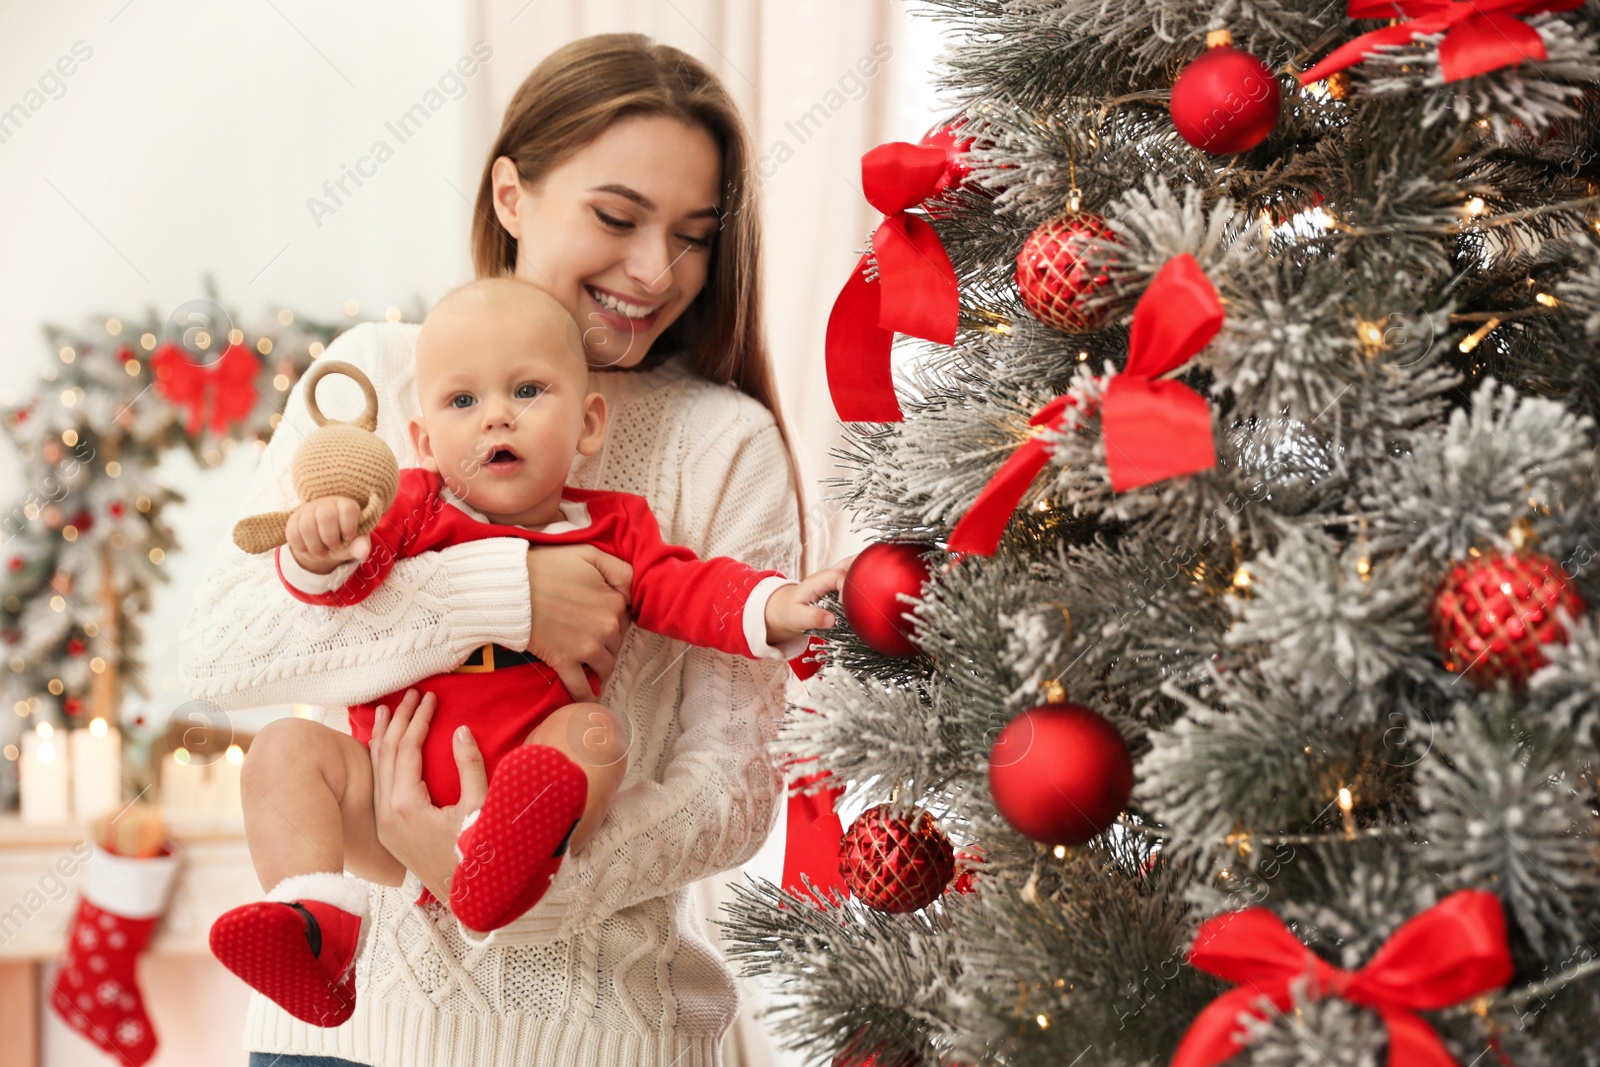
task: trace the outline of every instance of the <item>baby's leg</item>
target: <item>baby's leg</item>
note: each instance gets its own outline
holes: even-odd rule
[[[550,714],[525,738],[525,743],[546,745],[558,749],[581,768],[588,777],[588,794],[583,814],[568,844],[568,852],[577,852],[596,832],[626,771],[631,738],[625,721],[610,708],[596,703],[578,703],[563,706]]]
[[[367,747],[350,736],[308,719],[286,718],[269,723],[253,741],[242,769],[242,796],[247,840],[259,880],[268,891],[291,875],[346,871],[376,883],[398,886],[404,880],[404,868],[379,842],[375,824],[371,762]]]

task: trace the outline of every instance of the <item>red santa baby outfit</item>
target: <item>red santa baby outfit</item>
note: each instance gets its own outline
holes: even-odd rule
[[[765,605],[772,592],[788,580],[774,570],[758,570],[725,556],[701,561],[688,548],[667,544],[645,499],[634,494],[566,488],[560,505],[564,520],[539,529],[491,523],[447,489],[437,471],[402,469],[397,497],[371,535],[371,549],[365,561],[347,563],[325,576],[306,571],[283,547],[277,553],[278,572],[291,596],[308,603],[341,606],[359,603],[378,587],[396,560],[473,540],[513,536],[538,544],[590,544],[632,565],[631,614],[644,629],[686,642],[752,658],[786,658],[801,648],[779,650],[766,644]],[[460,786],[450,739],[457,725],[468,724],[492,780],[497,762],[521,746],[528,733],[551,712],[573,701],[554,670],[525,652],[488,644],[455,671],[426,678],[410,688],[437,694],[437,706],[423,745],[423,779],[436,806],[449,806],[460,798]],[[349,708],[350,731],[358,741],[370,741],[376,706],[395,707],[405,695],[403,690]]]

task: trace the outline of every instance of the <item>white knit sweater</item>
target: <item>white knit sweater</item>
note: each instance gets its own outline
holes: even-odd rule
[[[245,1047],[252,1051],[330,1055],[385,1067],[588,1067],[712,1067],[740,1001],[730,971],[698,927],[685,886],[752,858],[773,825],[783,784],[766,748],[782,713],[786,666],[691,647],[633,627],[601,700],[627,716],[634,732],[628,773],[601,828],[582,851],[568,857],[545,899],[520,920],[473,944],[444,906],[415,907],[401,890],[373,886],[368,936],[358,963],[355,1017],[336,1029],[309,1027],[255,995],[245,1022]],[[383,585],[359,606],[334,608],[303,604],[284,592],[269,554],[249,557],[230,544],[221,547],[183,627],[181,674],[187,695],[229,709],[288,702],[319,704],[323,720],[346,730],[343,708],[451,669],[483,642],[525,647],[531,623],[523,540],[506,538],[478,541],[399,561]],[[571,484],[638,493],[649,499],[668,541],[795,574],[798,547],[795,490],[779,434],[767,409],[735,389],[700,380],[677,357],[654,369],[595,373],[611,411],[604,451],[576,467]],[[403,465],[416,464],[404,426],[417,410],[413,384],[415,324],[365,324],[337,337],[322,358],[345,360],[366,371],[380,397],[378,431]],[[282,422],[264,453],[245,514],[287,509],[295,503],[288,475],[294,449],[312,428],[301,382],[289,397]],[[319,387],[319,405],[329,418],[350,418],[360,409],[359,393],[337,375]]]

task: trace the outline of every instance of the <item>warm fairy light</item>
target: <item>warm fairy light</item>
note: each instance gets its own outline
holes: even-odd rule
[[[193,344],[196,349],[201,350],[205,350],[210,348],[212,344],[212,338],[208,331],[200,330],[193,335]]]
[[[1053,851],[1055,858],[1060,859],[1064,859],[1067,853],[1066,846],[1057,844],[1054,848]]]
[[[60,401],[62,405],[69,408],[74,407],[78,399],[77,393],[75,388],[70,388],[62,391],[60,395]]]
[[[66,429],[61,435],[62,442],[69,447],[74,446],[78,443],[79,438],[75,429]]]
[[[286,391],[290,385],[290,381],[287,375],[279,374],[274,377],[273,382],[274,387],[279,391]]]
[[[269,355],[273,349],[273,341],[269,338],[263,337],[258,340],[256,344],[257,351],[262,355]]]
[[[30,712],[30,707],[27,700],[19,700],[14,703],[14,712],[20,717],[26,717]]]
[[[151,351],[155,348],[157,341],[156,336],[152,333],[146,333],[140,336],[140,346],[147,351]]]
[[[92,673],[99,674],[104,672],[107,665],[105,660],[101,657],[96,656],[91,659],[89,665]]]
[[[151,499],[146,496],[138,496],[135,502],[136,509],[142,513],[149,511],[152,505]]]
[[[1370,575],[1371,569],[1371,562],[1369,557],[1363,556],[1357,560],[1356,567],[1357,572],[1364,580]]]
[[[1363,343],[1370,347],[1381,347],[1383,342],[1383,333],[1381,327],[1378,323],[1362,319],[1358,324],[1358,333]]]
[[[63,363],[69,364],[73,362],[75,358],[75,352],[73,348],[69,346],[65,346],[59,350],[59,357]]]
[[[107,320],[105,327],[108,334],[114,336],[120,334],[122,327],[122,323],[117,318],[112,318]]]
[[[308,354],[312,359],[316,359],[324,352],[325,348],[322,342],[318,341],[311,343],[308,347]]]
[[[149,550],[149,558],[153,564],[159,565],[163,563],[165,557],[164,550],[158,547]]]
[[[73,542],[77,539],[78,531],[74,525],[69,524],[64,526],[61,532],[63,538],[69,542]]]
[[[1086,362],[1090,354],[1085,350],[1078,353],[1077,358],[1078,362]]]
[[[124,364],[124,369],[129,376],[137,376],[140,372],[141,367],[140,362],[136,359],[129,359]]]
[[[14,761],[18,759],[20,754],[15,744],[7,744],[4,748],[4,755],[7,760]]]
[[[343,304],[343,310],[346,315],[353,316],[357,314],[359,310],[359,302],[353,298],[349,298]]]
[[[59,696],[64,692],[64,684],[60,678],[51,678],[47,684],[47,689],[52,695]]]
[[[10,658],[8,665],[13,673],[21,673],[25,668],[25,661],[22,656],[17,655]]]
[[[1249,588],[1252,580],[1250,575],[1246,567],[1240,566],[1235,572],[1232,583],[1236,588],[1243,589]]]
[[[191,762],[190,754],[186,748],[180,746],[174,750],[173,755],[175,762],[182,765],[189,765]]]
[[[283,309],[278,312],[277,317],[280,324],[287,326],[293,323],[294,319],[294,315],[292,311],[288,309]]]
[[[402,314],[399,308],[391,306],[385,310],[385,320],[392,323],[401,321]]]
[[[1488,208],[1482,197],[1473,197],[1467,202],[1466,209],[1469,215],[1476,216],[1484,214]]]
[[[52,597],[49,603],[52,609],[57,612],[61,612],[65,610],[66,603],[63,597],[58,595]]]
[[[92,736],[97,737],[105,737],[109,729],[106,722],[102,717],[95,717],[89,725],[89,730]]]
[[[53,725],[48,722],[39,722],[34,730],[41,741],[47,741],[51,740],[54,730]]]
[[[1036,1022],[1040,1029],[1048,1029],[1049,1023],[1048,1016],[1042,1013],[1036,1015]]]
[[[1316,206],[1302,216],[1314,226],[1324,230],[1333,228],[1337,223],[1336,217],[1322,206]]]
[[[120,476],[121,472],[121,467],[118,461],[113,460],[107,462],[105,466],[105,472],[109,478],[116,478]]]
[[[1541,292],[1535,295],[1535,301],[1546,307],[1555,308],[1559,303],[1558,299],[1550,294]]]
[[[1341,786],[1338,792],[1338,804],[1342,812],[1348,813],[1352,811],[1353,807],[1353,798],[1351,792],[1348,787]]]
[[[1497,328],[1500,323],[1499,318],[1491,318],[1476,330],[1463,339],[1458,346],[1458,350],[1463,353],[1468,353],[1474,350],[1490,332]]]
[[[236,766],[241,765],[244,759],[244,753],[242,747],[236,744],[230,744],[226,750],[225,754],[225,758],[228,763]]]
[[[1036,505],[1036,510],[1042,513],[1049,511],[1049,504],[1047,500],[1039,500]]]

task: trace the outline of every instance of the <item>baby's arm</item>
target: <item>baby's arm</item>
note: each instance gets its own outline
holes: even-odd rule
[[[772,591],[764,606],[764,617],[767,631],[766,638],[767,645],[782,649],[810,630],[832,628],[836,621],[833,613],[815,605],[825,594],[838,592],[843,588],[844,568],[829,567],[807,576],[797,583],[787,583]]]

